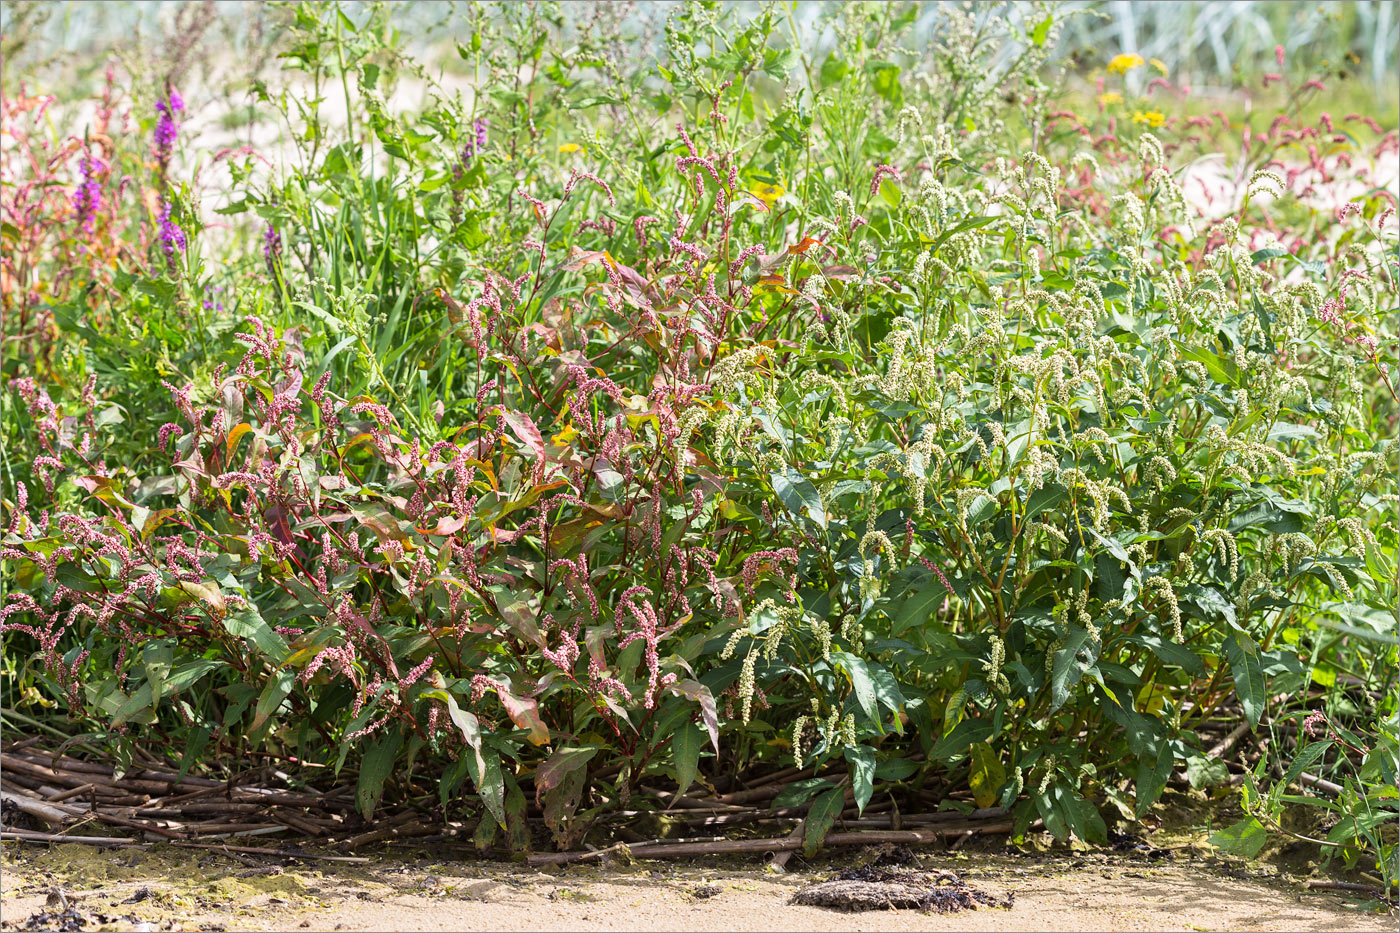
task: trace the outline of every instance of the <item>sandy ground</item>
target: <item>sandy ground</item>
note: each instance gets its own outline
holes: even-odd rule
[[[458,859],[431,852],[377,857],[369,866],[306,862],[285,865],[186,850],[105,850],[71,845],[49,849],[5,844],[0,864],[0,922],[5,930],[63,928],[61,896],[84,922],[83,930],[725,930],[1204,930],[1395,931],[1396,918],[1334,894],[1310,892],[1265,868],[1229,864],[1180,853],[1154,860],[1135,855],[1085,853],[1081,855],[920,854],[921,868],[950,870],[996,897],[1014,893],[1014,906],[943,915],[906,910],[850,914],[788,904],[794,891],[851,862],[822,859],[784,874],[766,874],[759,859],[532,870],[515,865]]]

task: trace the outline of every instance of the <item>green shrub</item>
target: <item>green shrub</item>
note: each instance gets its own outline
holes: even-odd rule
[[[185,184],[171,86],[148,115],[157,146],[126,139],[103,158],[131,166],[141,198],[97,172],[106,215],[88,225],[52,193],[64,167],[5,194],[24,262],[6,266],[5,313],[38,323],[6,346],[5,721],[33,727],[55,701],[120,755],[145,742],[190,765],[253,753],[356,770],[365,814],[414,768],[431,772],[447,807],[468,787],[487,813],[477,838],[525,846],[528,787],[560,846],[575,846],[602,811],[766,768],[811,769],[783,801],[839,801],[842,770],[862,810],[877,791],[1015,808],[1019,834],[1038,817],[1055,836],[1103,839],[1106,813],[1141,818],[1180,767],[1201,786],[1229,778],[1198,732],[1225,721],[1274,730],[1289,710],[1326,708],[1340,728],[1368,729],[1396,715],[1396,227],[1391,193],[1354,187],[1362,160],[1393,161],[1397,138],[1356,118],[1301,120],[1319,88],[1290,82],[1286,111],[1250,128],[1100,86],[1097,115],[1055,110],[1070,78],[1045,66],[1064,20],[1052,7],[1023,6],[1009,19],[952,9],[925,52],[906,52],[918,7],[848,5],[831,16],[832,49],[816,61],[778,7],[751,16],[693,3],[665,22],[656,69],[635,67],[636,43],[602,15],[571,28],[547,5],[469,8],[455,58],[481,88],[469,105],[402,52],[383,6],[358,23],[333,6],[287,8],[283,59],[310,94],[251,88],[286,133],[285,160],[225,149],[205,168],[229,177],[217,228],[197,184]],[[1367,852],[1393,877],[1396,846],[1373,828],[1394,806],[1393,743],[1358,739],[1297,758],[1358,774],[1336,846]],[[1277,821],[1284,790],[1262,793],[1263,772],[1244,782],[1249,819]],[[390,107],[398,83],[414,80],[428,95],[421,110]],[[1230,152],[1227,170],[1203,170],[1200,151]],[[344,99],[343,127],[321,112],[330,94]],[[1148,91],[1192,101],[1161,74]],[[1148,64],[1121,55],[1104,81]],[[7,98],[7,128],[30,111]]]

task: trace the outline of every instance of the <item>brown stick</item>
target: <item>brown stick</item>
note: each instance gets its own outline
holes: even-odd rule
[[[1309,889],[1335,891],[1362,894],[1384,901],[1394,906],[1397,901],[1380,888],[1373,885],[1347,882],[1314,879],[1310,879],[1305,883]]]
[[[53,844],[77,844],[119,847],[145,847],[150,844],[117,837],[68,836],[61,834],[43,833],[18,829],[7,829],[0,832],[0,839],[12,839],[25,842]]]
[[[70,788],[46,798],[52,803],[58,802],[87,793],[96,789],[96,785],[89,783],[78,787]]]
[[[1306,787],[1325,792],[1333,796],[1340,796],[1344,790],[1342,786],[1306,772],[1301,772],[1298,777],[1299,783]]]
[[[961,836],[971,833],[993,834],[1011,832],[1010,821],[988,821],[981,824],[958,824],[918,830],[875,830],[828,834],[825,845],[865,845],[885,843],[916,845],[936,842],[950,836]],[[697,843],[667,843],[630,847],[630,855],[640,859],[654,859],[726,854],[755,853],[799,849],[803,842],[790,836],[777,839],[726,840]],[[581,860],[599,857],[607,850],[584,852],[544,853],[528,856],[529,865],[560,865]]]
[[[298,816],[283,812],[274,812],[269,814],[270,818],[310,836],[322,836],[326,834],[326,829]]]
[[[439,831],[440,827],[423,824],[416,825],[383,827],[365,832],[351,838],[342,844],[345,848],[352,849],[371,843],[395,839],[405,839],[431,835]]]
[[[735,792],[718,796],[710,799],[716,802],[726,804],[749,804],[771,799],[779,794],[785,785],[774,784],[749,790]],[[839,770],[833,769],[816,775],[817,777],[830,778],[840,774]]]
[[[796,845],[792,848],[784,848],[780,851],[775,852],[767,866],[768,870],[780,873],[784,871],[787,863],[796,849]],[[783,841],[800,843],[804,837],[807,824],[803,818]]]
[[[170,845],[177,847],[287,859],[291,858],[363,864],[372,860],[362,857],[338,856],[301,852],[287,852],[264,848],[180,841],[172,841]],[[25,842],[47,844],[79,844],[112,847],[150,848],[150,844],[128,839],[113,837],[69,836],[14,829],[0,831],[0,839],[12,839]]]
[[[19,756],[0,754],[0,763],[6,771],[13,770],[69,787],[77,787],[91,782],[98,789],[106,787],[116,790],[138,791],[148,793],[163,794],[169,791],[168,783],[132,779],[128,780],[124,778],[120,785],[115,784],[109,780],[91,780],[96,775],[71,773],[50,768],[30,761]]]
[[[152,824],[128,819],[99,810],[93,810],[84,813],[105,823],[155,834],[173,840],[181,840],[187,838],[186,834],[156,826]]]
[[[203,822],[184,824],[178,824],[183,831],[182,838],[190,838],[194,836],[243,832],[255,830],[287,829],[285,825],[279,822],[238,822],[223,820],[213,820]]]
[[[76,817],[66,809],[53,806],[42,801],[18,794],[8,790],[0,789],[0,799],[14,808],[51,826],[62,825],[73,821]]]

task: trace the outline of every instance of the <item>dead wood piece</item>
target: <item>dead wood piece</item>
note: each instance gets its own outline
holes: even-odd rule
[[[70,788],[52,795],[47,798],[49,802],[56,803],[74,797],[80,796],[96,790],[97,785],[91,783],[87,783],[79,786]]]
[[[321,836],[326,834],[327,830],[309,820],[296,815],[280,811],[275,811],[269,814],[270,818],[310,836]]]
[[[1010,908],[1015,897],[998,898],[965,882],[952,872],[929,873],[890,867],[875,864],[841,872],[836,878],[804,887],[793,896],[791,903],[844,911],[907,909],[945,913],[976,909],[980,906]]]
[[[192,834],[197,835],[235,833],[255,830],[286,829],[282,823],[257,822],[236,822],[224,820],[211,820],[194,823],[180,824],[185,838]]]
[[[69,810],[4,789],[0,789],[0,805],[6,810],[12,809],[38,820],[49,826],[56,826],[71,822],[76,818]]]
[[[1305,787],[1335,796],[1341,795],[1344,790],[1343,786],[1303,771],[1298,777],[1298,782]]]
[[[391,840],[413,838],[430,835],[439,831],[440,827],[424,824],[389,826],[374,829],[350,838],[343,845],[349,849],[354,849],[367,844]]]
[[[750,804],[773,799],[787,786],[785,782],[777,782],[768,785],[722,795],[707,799],[706,803],[715,802],[725,804]],[[832,778],[837,776],[842,772],[833,769],[814,775],[820,778]]]
[[[118,837],[77,836],[58,833],[46,833],[17,829],[6,829],[0,832],[0,839],[10,839],[27,842],[49,844],[77,844],[119,847],[145,847],[149,844],[129,839]]]
[[[369,857],[339,856],[305,852],[298,849],[287,849],[283,850],[233,845],[180,841],[170,843],[174,847],[199,849],[211,851],[270,857],[318,860],[361,864],[371,862]]]
[[[1381,888],[1374,885],[1349,882],[1344,882],[1321,879],[1313,879],[1306,881],[1308,889],[1352,893],[1383,901],[1392,906],[1397,906],[1397,900],[1387,895]]]
[[[109,779],[101,779],[89,772],[80,773],[54,769],[15,755],[0,754],[0,765],[8,772],[21,773],[56,784],[74,788],[90,783],[100,790],[104,787],[119,791],[165,794],[169,789],[169,783],[122,778],[120,786]]]
[[[1010,832],[1011,823],[1002,819],[932,826],[921,829],[860,831],[828,834],[825,845],[865,845],[888,843],[911,845],[932,843],[967,834],[996,834]],[[637,859],[652,859],[690,857],[720,854],[753,854],[796,849],[802,847],[802,839],[782,838],[726,840],[695,843],[661,843],[629,847],[630,854]],[[606,850],[580,852],[540,853],[527,857],[530,865],[559,865],[598,857]]]
[[[795,848],[786,848],[774,853],[767,866],[769,871],[778,872],[783,872],[795,849]],[[784,841],[789,842],[800,842],[804,837],[806,829],[806,819],[798,823]]]

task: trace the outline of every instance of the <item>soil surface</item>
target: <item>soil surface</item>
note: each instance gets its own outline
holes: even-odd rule
[[[832,854],[805,865],[795,858],[786,873],[768,873],[762,859],[709,859],[535,869],[423,848],[375,856],[368,864],[271,860],[170,848],[101,850],[84,845],[26,846],[6,842],[0,862],[0,922],[5,930],[531,930],[1086,930],[1396,930],[1396,916],[1336,894],[1312,892],[1271,867],[1218,861],[1183,852],[1034,854],[919,852],[916,866],[929,872],[950,872],[1003,903],[1014,894],[1013,904],[945,914],[906,909],[847,913],[789,903],[798,890],[875,856],[874,852]]]

